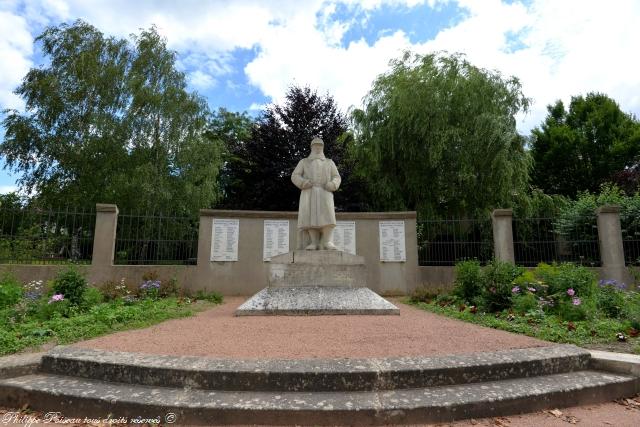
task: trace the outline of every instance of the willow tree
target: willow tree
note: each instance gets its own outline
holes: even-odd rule
[[[516,114],[527,109],[530,101],[522,94],[520,82],[514,77],[504,78],[500,73],[479,68],[471,64],[460,54],[448,55],[444,53],[420,55],[407,52],[399,59],[392,60],[390,70],[376,79],[361,108],[353,110],[351,116],[355,137],[354,153],[360,174],[368,178],[378,209],[416,209],[421,216],[435,217],[480,215],[493,208],[509,206],[517,195],[525,191],[531,162],[525,148],[525,139],[516,130]]]
[[[46,63],[29,71],[15,92],[25,100],[26,111],[9,110],[3,122],[5,134],[0,150],[9,168],[20,174],[19,184],[26,192],[34,192],[38,200],[44,204],[91,206],[97,202],[116,203],[125,210],[138,209],[146,211],[197,212],[199,208],[212,206],[218,199],[217,178],[221,163],[222,142],[209,137],[207,126],[210,114],[205,99],[187,89],[185,74],[176,67],[176,53],[166,48],[166,42],[153,27],[134,36],[129,40],[105,36],[93,26],[81,21],[46,28],[36,40],[43,52]]]

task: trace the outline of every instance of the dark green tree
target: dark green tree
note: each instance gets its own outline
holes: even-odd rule
[[[339,111],[331,95],[322,96],[308,87],[291,86],[288,90],[283,104],[269,106],[249,129],[246,119],[242,119],[228,145],[229,157],[225,167],[224,185],[223,190],[225,197],[223,207],[237,209],[274,210],[296,211],[301,191],[291,183],[290,176],[298,161],[309,154],[311,138],[319,135],[325,143],[325,155],[334,160],[342,177],[341,189],[335,193],[336,210],[359,210],[364,208],[361,182],[353,178],[351,163],[347,158],[348,147],[353,141],[347,130],[348,122],[346,116]],[[231,122],[239,118],[229,117]]]
[[[359,174],[368,178],[378,209],[413,209],[423,217],[470,216],[485,214],[492,208],[510,206],[516,196],[526,189],[530,159],[524,148],[525,139],[517,133],[515,115],[527,109],[530,101],[522,94],[520,82],[514,77],[505,79],[498,73],[474,67],[462,55],[432,54],[423,56],[406,52],[402,58],[390,61],[391,70],[377,78],[365,99],[363,108],[353,110],[352,117],[356,140],[355,149]]]
[[[208,108],[203,98],[187,91],[185,75],[176,69],[174,52],[167,49],[166,42],[154,28],[143,30],[130,41],[105,36],[94,27],[81,21],[47,28],[37,39],[48,64],[31,69],[15,92],[26,101],[26,112],[7,111],[3,122],[5,137],[0,147],[0,153],[6,157],[7,166],[22,175],[18,183],[26,192],[34,191],[38,200],[43,204],[94,206],[96,202],[117,204],[124,210],[139,209],[147,212],[168,211],[187,213],[214,204],[218,198],[217,177],[221,162],[222,143],[207,135]]]
[[[585,96],[572,97],[568,112],[561,100],[548,107],[548,114],[543,124],[532,131],[532,153],[534,164],[532,175],[532,184],[551,194],[559,194],[574,198],[580,191],[597,192],[603,183],[611,181],[618,181],[617,176],[637,164],[640,158],[640,123],[631,115],[623,112],[615,101],[603,94],[590,93]]]

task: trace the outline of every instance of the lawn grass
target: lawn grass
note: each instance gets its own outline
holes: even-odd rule
[[[484,313],[479,311],[474,314],[466,307],[461,312],[461,307],[457,305],[440,305],[434,301],[430,302],[416,302],[407,297],[402,302],[427,311],[476,324],[492,328],[525,335],[543,340],[560,343],[567,343],[589,348],[606,348],[611,350],[640,353],[640,338],[633,338],[628,336],[629,325],[627,321],[614,319],[594,319],[581,321],[567,322],[554,315],[547,315],[542,319],[533,319],[529,317],[515,314],[510,317],[508,312],[492,313]],[[619,343],[616,336],[619,331],[627,335],[627,342]]]
[[[145,299],[131,303],[124,302],[120,299],[110,302],[102,303],[91,307],[88,311],[69,317],[59,317],[44,321],[26,318],[15,322],[5,321],[0,330],[0,356],[28,350],[37,351],[38,347],[46,343],[67,344],[119,331],[148,327],[169,319],[187,317],[195,313],[215,306],[222,302],[219,298],[199,299],[195,302],[187,302],[176,297],[168,297],[155,300],[151,299]]]

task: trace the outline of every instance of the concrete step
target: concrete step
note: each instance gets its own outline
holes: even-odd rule
[[[58,345],[42,357],[41,371],[47,373],[150,386],[187,387],[209,390],[244,391],[369,391],[402,389],[473,383],[555,374],[583,370],[589,367],[590,354],[586,350],[570,345],[554,346],[440,357],[413,357],[357,359],[257,360],[238,360],[216,359],[188,356],[166,356],[87,349]]]
[[[415,423],[445,422],[451,420],[516,414],[551,408],[600,402],[634,394],[639,391],[638,377],[586,370],[543,376],[434,387],[376,391],[302,392],[255,391],[216,391],[186,388],[158,387],[101,381],[85,378],[47,374],[28,375],[0,380],[0,404],[18,408],[27,403],[35,410],[60,412],[66,418],[90,417],[99,418],[139,417],[156,419],[164,425],[167,415],[177,424],[286,424],[311,425]]]

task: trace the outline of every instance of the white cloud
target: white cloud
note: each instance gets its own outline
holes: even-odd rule
[[[355,40],[344,46],[340,39],[355,21],[338,22],[331,18],[337,0],[224,1],[204,2],[194,0],[141,2],[122,0],[95,2],[83,0],[34,0],[23,3],[20,14],[16,13],[18,2],[5,0],[0,9],[0,43],[0,107],[21,106],[21,101],[10,93],[31,64],[32,35],[28,27],[82,18],[110,34],[123,37],[155,24],[168,41],[169,47],[180,51],[180,66],[189,71],[190,84],[201,89],[210,88],[224,80],[229,86],[233,55],[236,49],[254,49],[259,53],[244,69],[250,83],[274,102],[281,100],[289,83],[307,84],[332,94],[343,109],[359,104],[377,75],[387,70],[389,60],[398,56],[406,48],[423,53],[435,50],[462,51],[476,65],[520,77],[526,95],[535,100],[530,113],[518,125],[525,132],[542,121],[546,113],[546,105],[560,98],[568,102],[570,96],[591,91],[603,91],[619,101],[623,109],[640,115],[640,58],[635,53],[640,35],[640,3],[636,0],[618,0],[614,4],[601,0],[533,0],[527,4],[494,0],[344,0],[349,9],[368,12],[385,5],[419,7],[435,7],[455,1],[465,12],[465,17],[454,25],[440,31],[432,41],[412,44],[405,33],[396,29],[385,32],[372,45],[363,40]]]
[[[29,58],[32,54],[32,38],[28,30],[26,20],[22,17],[7,11],[0,9],[0,109],[9,108],[13,108],[20,109],[24,108],[24,102],[16,95],[12,93],[29,69],[32,64]]]
[[[0,194],[5,194],[18,191],[18,187],[14,185],[0,185]]]

